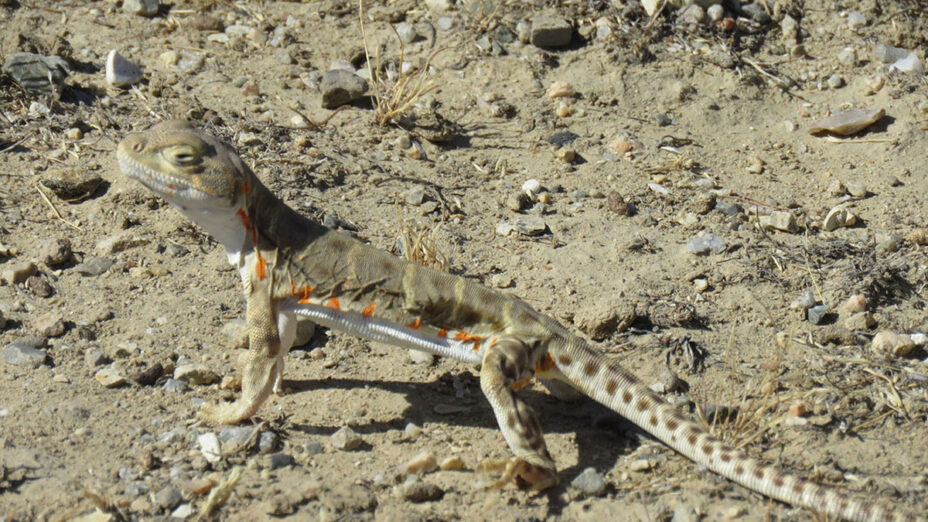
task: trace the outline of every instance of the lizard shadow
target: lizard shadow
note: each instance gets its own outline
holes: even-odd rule
[[[538,413],[545,434],[574,434],[575,439],[572,445],[577,453],[576,464],[565,467],[557,466],[562,485],[553,491],[560,491],[584,469],[591,467],[603,474],[614,467],[630,450],[637,446],[641,437],[646,436],[641,429],[604,406],[586,397],[572,402],[561,401],[545,392],[525,389],[518,394]],[[363,421],[351,426],[359,434],[371,434],[394,430],[403,431],[408,421],[421,425],[427,423],[453,424],[458,426],[499,429],[489,402],[478,392],[456,413],[439,413],[435,411],[436,404],[460,405],[463,401],[456,397],[442,377],[431,382],[413,381],[388,381],[341,378],[286,380],[285,384],[293,394],[325,390],[349,390],[372,388],[403,395],[408,404],[405,410],[392,419],[380,421]],[[292,430],[312,435],[329,436],[342,426],[322,425],[293,422],[290,426]],[[453,377],[469,388],[479,390],[479,378],[465,371]],[[488,448],[488,459],[493,453],[509,455],[505,443],[500,441],[498,447]]]

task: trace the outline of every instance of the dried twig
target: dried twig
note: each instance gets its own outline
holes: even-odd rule
[[[41,188],[39,182],[35,182],[35,187],[37,191],[45,202],[51,209],[58,219],[67,225],[79,231],[83,229],[80,226],[64,218],[49,198],[44,192]]]

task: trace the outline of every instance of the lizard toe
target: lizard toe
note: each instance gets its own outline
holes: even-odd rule
[[[559,483],[556,471],[552,466],[541,463],[533,463],[521,457],[514,457],[509,459],[490,459],[481,463],[477,470],[485,472],[500,473],[500,477],[489,486],[490,489],[501,489],[514,482],[521,489],[540,491],[555,486]]]

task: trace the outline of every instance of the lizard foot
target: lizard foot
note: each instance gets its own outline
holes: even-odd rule
[[[255,405],[247,403],[241,400],[234,401],[236,402],[219,404],[213,403],[204,403],[201,407],[197,414],[197,418],[210,425],[216,425],[237,424],[246,420],[252,417],[258,408]]]
[[[482,462],[478,467],[478,471],[494,473],[500,473],[500,477],[488,487],[494,489],[501,489],[513,481],[519,488],[540,491],[554,486],[559,483],[555,469],[542,465],[532,463],[521,457],[514,457],[507,459],[489,459]]]

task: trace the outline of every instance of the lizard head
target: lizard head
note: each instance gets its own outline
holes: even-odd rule
[[[125,175],[138,181],[182,210],[213,211],[233,210],[239,207],[239,201],[247,182],[245,178],[247,169],[230,146],[208,134],[198,130],[188,122],[175,120],[162,122],[145,131],[128,134],[118,145],[117,154],[120,169]]]

